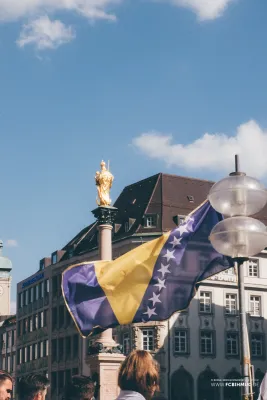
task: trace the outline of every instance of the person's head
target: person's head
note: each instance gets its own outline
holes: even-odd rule
[[[143,395],[147,399],[151,399],[155,391],[159,390],[159,370],[157,362],[153,358],[149,352],[141,350],[134,350],[126,357],[122,364],[120,368],[118,380],[119,387],[123,390],[128,390],[135,391]]]
[[[12,395],[13,385],[13,380],[11,376],[6,371],[0,370],[0,400],[7,400],[11,399]]]
[[[19,399],[22,400],[45,400],[46,394],[47,394],[47,390],[50,385],[49,381],[45,375],[34,374],[30,374],[26,376],[19,379],[16,390],[18,394]]]
[[[91,377],[80,375],[76,375],[72,377],[72,380],[66,388],[65,393],[64,399],[67,400],[91,400],[94,398],[96,387],[94,382]]]

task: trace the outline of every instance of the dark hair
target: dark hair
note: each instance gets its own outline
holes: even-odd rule
[[[78,400],[81,399],[85,399],[89,400],[94,396],[96,388],[95,384],[92,378],[87,376],[81,375],[77,375],[72,377],[72,381],[67,387],[66,386],[64,399],[67,400],[74,399]]]
[[[27,400],[32,400],[39,392],[43,392],[44,391],[50,386],[50,382],[49,381],[45,375],[34,374],[30,374],[26,376],[19,379],[18,382],[16,390],[20,399]]]
[[[0,370],[0,385],[6,380],[10,380],[12,383],[13,385],[13,379],[11,375],[7,372],[3,370]]]
[[[153,358],[149,352],[142,350],[134,350],[128,355],[121,365],[119,373],[118,382],[119,385],[122,390],[130,390],[135,391],[143,395],[144,397],[149,398],[159,389],[159,368],[157,362]]]

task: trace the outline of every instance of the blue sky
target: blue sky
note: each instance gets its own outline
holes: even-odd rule
[[[112,198],[116,198],[125,185],[159,172],[165,172],[209,179],[219,179],[233,168],[233,153],[238,152],[241,156],[241,165],[249,172],[266,182],[267,166],[264,153],[267,143],[267,98],[266,1],[236,0],[216,0],[209,2],[202,0],[164,0],[155,2],[150,0],[81,0],[79,10],[75,0],[69,0],[68,10],[63,1],[45,0],[10,1],[0,0],[0,70],[1,82],[0,113],[2,188],[0,216],[0,235],[6,245],[3,252],[13,261],[13,277],[12,300],[15,300],[16,283],[38,270],[39,260],[65,245],[79,230],[92,222],[91,210],[95,207],[96,192],[94,182],[94,175],[102,158],[110,161],[111,170],[115,177]]]

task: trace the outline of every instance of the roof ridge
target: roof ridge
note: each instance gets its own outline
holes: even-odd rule
[[[159,177],[162,173],[158,173],[156,174],[155,174],[146,178],[142,179],[124,187],[123,190],[127,189],[128,188],[136,185],[142,183],[140,182],[144,182],[153,178]]]
[[[204,179],[191,177],[179,175],[174,174],[162,173],[163,176],[169,176],[179,178],[185,179],[193,181],[198,181],[202,182],[215,183],[215,181]]]

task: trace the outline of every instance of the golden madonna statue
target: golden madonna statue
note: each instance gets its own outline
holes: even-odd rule
[[[101,172],[97,171],[95,176],[95,180],[98,192],[98,197],[96,201],[99,207],[100,206],[110,206],[111,202],[110,196],[109,193],[113,183],[114,177],[109,171],[106,167],[106,163],[102,160],[101,164]]]

